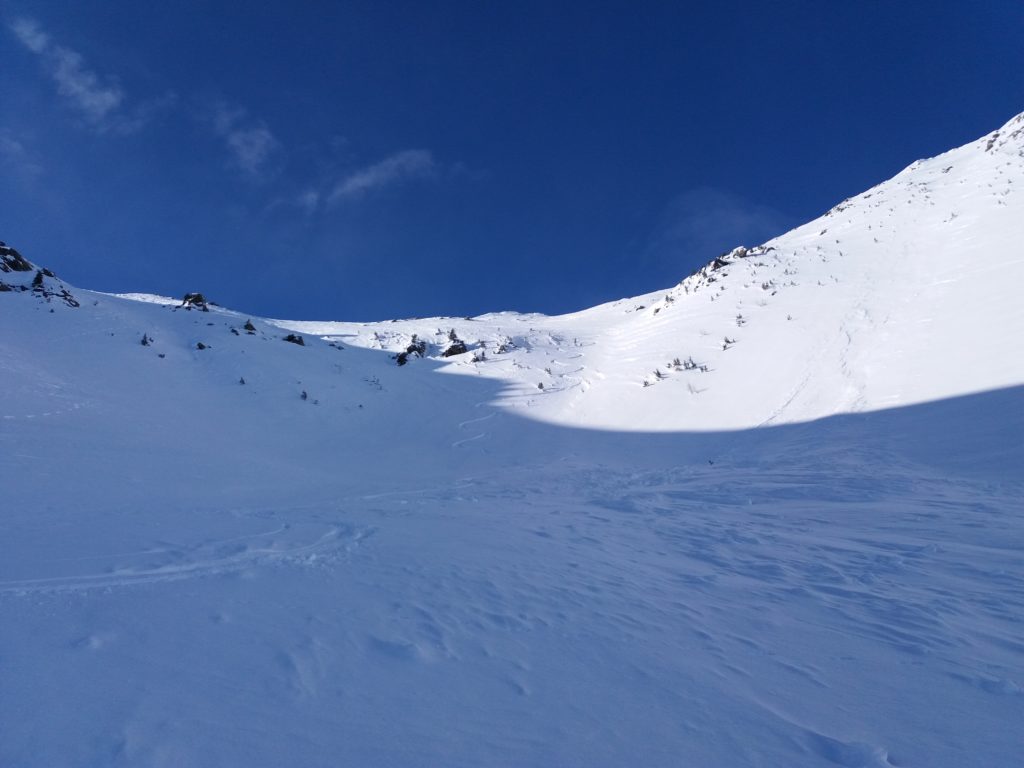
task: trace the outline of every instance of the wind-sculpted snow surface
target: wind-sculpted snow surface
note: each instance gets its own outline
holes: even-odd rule
[[[770,244],[729,252],[673,289],[556,318],[510,313],[372,324],[264,321],[209,304],[72,290],[50,274],[35,292],[35,265],[0,275],[17,289],[0,294],[0,766],[161,765],[623,766],[1014,766],[1020,762],[1024,693],[1024,355],[1014,354],[1021,334],[1021,119],[989,137],[921,164]],[[468,351],[444,358],[456,337]]]

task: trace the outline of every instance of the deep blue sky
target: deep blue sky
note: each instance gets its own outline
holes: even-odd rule
[[[472,314],[501,309],[561,312],[674,284],[696,266],[739,243],[755,244],[819,214],[843,198],[885,179],[920,157],[932,155],[992,131],[1024,107],[1024,4],[1018,0],[974,2],[550,2],[143,3],[130,1],[77,3],[8,2],[0,15],[0,237],[81,287],[178,295],[197,289],[223,304],[266,316],[350,319]]]

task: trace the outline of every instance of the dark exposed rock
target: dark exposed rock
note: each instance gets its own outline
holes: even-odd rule
[[[31,271],[34,267],[15,249],[5,245],[0,245],[0,271],[5,272],[24,272]]]
[[[448,331],[448,338],[451,343],[446,350],[442,353],[442,357],[449,357],[466,353],[468,350],[467,346],[463,340],[459,339],[454,329]]]
[[[58,285],[54,287],[47,286],[46,281],[47,277],[55,277],[51,271],[47,270],[37,270],[31,284],[31,288],[32,292],[49,303],[51,298],[60,298],[67,306],[74,307],[80,307],[79,303],[65,286],[58,281]],[[24,285],[21,290],[27,290]]]
[[[79,303],[64,284],[59,281],[53,271],[45,268],[38,268],[26,259],[16,250],[0,241],[0,273],[23,273],[35,271],[31,281],[27,284],[15,278],[11,284],[0,280],[0,292],[22,292],[30,290],[40,298],[50,302],[51,298],[59,298],[70,307],[78,307]],[[47,284],[47,279],[56,280],[57,286]]]
[[[466,353],[468,350],[466,344],[460,340],[455,340],[441,355],[445,358]]]
[[[305,346],[304,338],[299,335],[295,334],[289,334],[282,340],[301,346]]]
[[[412,355],[419,357],[425,357],[427,349],[427,343],[414,334],[412,337],[411,342],[404,351],[398,353],[395,357],[398,366],[403,366],[408,362],[408,358]]]
[[[196,293],[186,293],[179,308],[185,308],[190,310],[194,308],[200,309],[202,311],[209,311],[208,302],[202,293],[194,292]]]

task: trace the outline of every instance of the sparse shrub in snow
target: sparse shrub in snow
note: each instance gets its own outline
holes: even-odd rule
[[[250,319],[246,321],[245,325],[243,327],[245,331],[249,334],[255,334],[256,328]]]
[[[150,345],[152,341],[145,332],[141,340],[141,345],[144,346],[150,346]]]

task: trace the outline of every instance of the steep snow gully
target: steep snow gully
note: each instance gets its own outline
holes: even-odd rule
[[[0,257],[0,765],[785,766],[1017,766],[1024,755],[1024,349],[1024,254],[1024,115],[998,131],[905,171],[772,242],[727,252],[673,288],[559,317],[510,313],[375,323],[311,322],[252,319],[193,296],[186,302],[141,294],[114,296],[71,287],[4,245]]]

